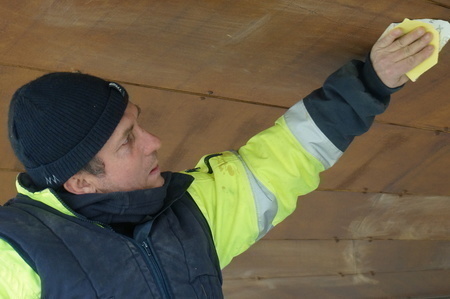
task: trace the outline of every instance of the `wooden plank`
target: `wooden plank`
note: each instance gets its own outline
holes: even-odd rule
[[[408,193],[450,196],[450,186],[447,181],[449,172],[448,168],[450,164],[450,134],[444,133],[436,135],[434,132],[396,126],[391,126],[383,124],[375,124],[368,133],[360,137],[353,143],[345,154],[335,166],[323,174],[321,187],[326,189],[339,190],[354,190],[364,192],[375,192],[379,191],[402,194]]]
[[[351,244],[351,241],[336,242],[328,240],[261,240],[248,250],[234,259],[224,270],[223,275],[225,279],[236,279],[286,277],[318,276],[325,275],[338,275],[339,272],[350,274],[355,274],[353,261],[344,259],[344,253]]]
[[[232,262],[224,271],[224,290],[227,298],[272,298],[276,297],[289,298],[376,298],[412,296],[433,296],[450,294],[450,257],[450,241],[341,241],[337,243],[330,241],[272,241],[262,240]]]
[[[131,100],[141,106],[143,111],[141,121],[143,127],[160,137],[163,142],[163,147],[160,151],[160,159],[163,169],[177,171],[193,167],[201,156],[223,150],[239,148],[254,134],[272,125],[277,118],[284,113],[285,109],[207,98],[203,100],[199,96],[153,89],[132,85],[125,85],[129,91]],[[444,133],[437,135],[433,132],[383,124],[375,124],[370,132],[356,141],[335,167],[323,174],[322,189],[400,193],[425,194],[450,196],[450,185],[447,184],[448,170],[450,163],[450,134]],[[2,89],[1,114],[0,118],[6,123],[7,108],[10,97],[18,85],[36,76],[40,72],[1,66],[0,79],[0,89]],[[20,163],[14,158],[7,140],[6,129],[0,134],[1,146],[4,153],[0,158],[0,168],[9,169],[21,169]]]
[[[418,240],[450,240],[450,197],[428,196],[420,196],[385,194],[341,192],[325,192],[317,191],[305,196],[300,197],[297,210],[283,222],[274,228],[265,238],[273,240],[280,239],[297,239],[301,240],[316,239],[340,240],[347,239],[364,239],[369,240],[373,239]]]
[[[224,279],[224,292],[226,298],[258,298],[262,299],[283,298],[322,298],[324,299],[373,298],[447,298],[450,294],[450,283],[449,285],[450,273],[449,269],[441,271],[424,271],[389,273],[374,273],[374,275],[368,273],[364,280],[359,276],[349,275],[345,275],[301,277],[286,277],[270,278],[248,279]]]
[[[319,86],[330,73],[350,59],[364,57],[377,38],[389,23],[407,18],[420,18],[425,10],[430,18],[448,19],[448,9],[434,1],[401,1],[383,0],[362,2],[357,0],[335,1],[257,1],[233,2],[222,0],[199,2],[174,0],[161,2],[157,1],[63,1],[41,0],[20,5],[10,0],[0,8],[3,23],[0,45],[0,63],[54,70],[79,70],[121,81],[171,89],[204,93],[211,91],[217,96],[278,105],[287,107]],[[447,68],[450,52],[447,46],[441,54],[440,64],[402,92],[387,114],[382,117],[384,121],[445,130],[449,126],[448,115],[450,104],[447,100],[448,86]]]
[[[244,253],[237,257],[233,261],[224,271],[224,279],[251,278],[301,277],[308,276],[339,275],[360,275],[362,280],[367,273],[384,273],[418,271],[445,270],[450,269],[450,240],[375,240],[371,241],[347,240],[338,242],[323,240],[261,240]]]

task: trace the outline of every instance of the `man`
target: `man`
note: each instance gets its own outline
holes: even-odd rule
[[[421,27],[405,35],[397,28],[376,42],[366,62],[352,61],[329,77],[323,87],[296,104],[277,120],[276,125],[258,134],[236,152],[231,151],[205,156],[196,167],[183,173],[160,173],[157,154],[161,141],[140,127],[138,120],[140,108],[128,101],[126,90],[118,84],[87,75],[67,73],[52,73],[39,78],[18,89],[11,101],[8,126],[12,147],[27,171],[17,178],[18,196],[0,208],[0,298],[221,298],[221,270],[237,255],[243,252],[293,211],[298,197],[315,189],[319,183],[319,173],[335,163],[354,138],[368,130],[375,116],[386,109],[390,95],[408,80],[405,73],[430,56],[434,49],[429,44],[432,36]]]

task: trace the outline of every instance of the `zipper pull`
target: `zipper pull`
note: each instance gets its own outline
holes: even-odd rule
[[[152,255],[151,251],[148,245],[144,240],[142,243],[142,247],[143,247],[147,254],[147,255],[151,257]]]

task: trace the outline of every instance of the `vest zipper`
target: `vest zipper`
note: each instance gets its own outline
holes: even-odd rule
[[[141,245],[145,252],[151,269],[155,277],[156,282],[163,296],[163,298],[172,298],[169,294],[168,287],[163,275],[163,273],[154,253],[154,251],[151,245],[151,244],[146,241],[142,241]]]

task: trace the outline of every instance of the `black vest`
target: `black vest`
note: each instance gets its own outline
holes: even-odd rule
[[[117,233],[110,228],[102,226],[85,218],[69,216],[39,202],[20,195],[6,206],[0,208],[0,237],[6,240],[40,276],[43,298],[223,298],[221,287],[222,281],[219,263],[208,225],[200,211],[188,193],[184,192],[176,192],[178,198],[166,198],[164,206],[158,214],[151,216],[135,228],[133,238]]]

